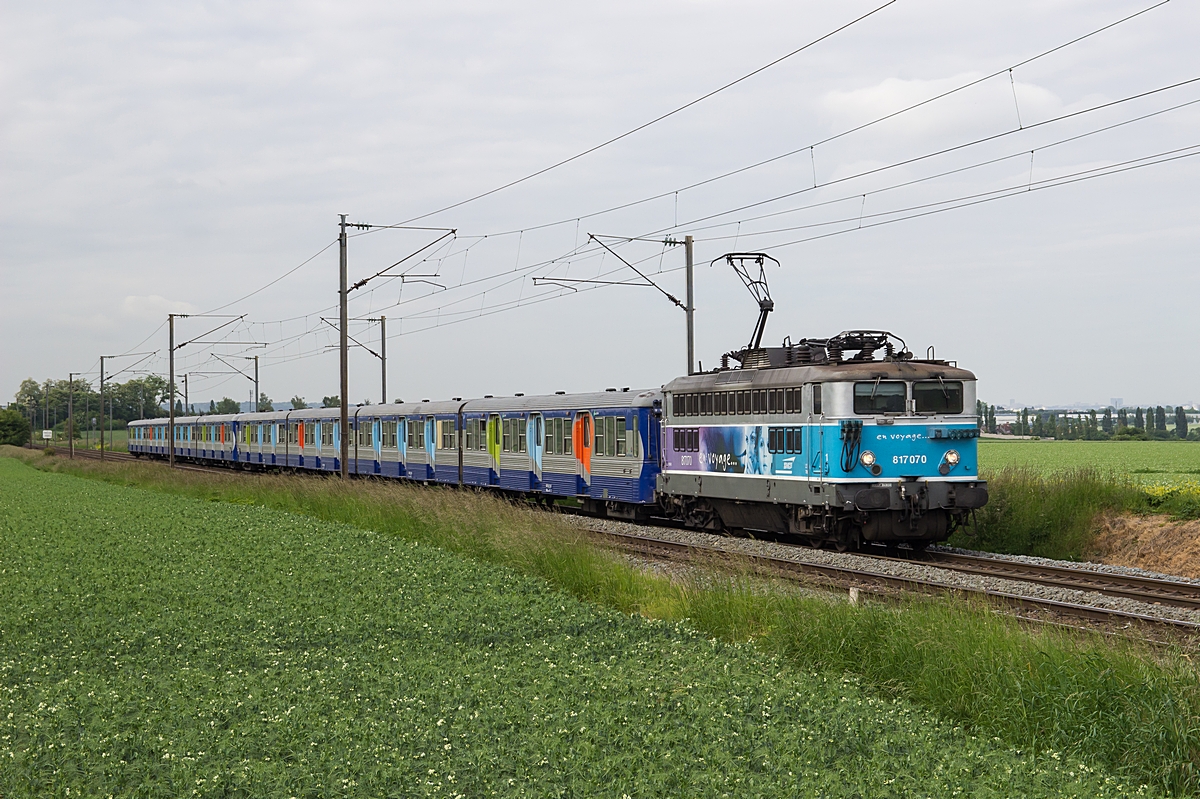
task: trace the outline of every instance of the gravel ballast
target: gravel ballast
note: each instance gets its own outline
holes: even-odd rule
[[[1092,591],[1044,585],[1027,581],[972,574],[914,561],[901,561],[752,539],[669,527],[649,527],[622,521],[582,517],[570,517],[579,527],[601,533],[645,536],[682,544],[740,554],[763,556],[933,582],[969,590],[988,590],[1021,596],[1200,624],[1200,612],[1107,595]],[[1143,570],[1094,564],[1084,564],[1018,556],[1006,556],[949,548],[945,551],[1019,562],[1087,569],[1103,573],[1152,577],[1194,584],[1200,582],[1151,573]]]

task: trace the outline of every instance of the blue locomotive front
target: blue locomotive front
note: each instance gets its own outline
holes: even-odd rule
[[[916,360],[906,349],[893,347],[890,334],[874,331],[851,331],[832,338],[737,352],[741,366],[680,378],[665,386],[664,459],[659,484],[660,502],[668,514],[689,525],[710,529],[732,528],[788,534],[845,549],[864,542],[907,543],[917,548],[944,539],[977,508],[987,503],[986,484],[978,478],[977,433],[974,374],[944,360]]]

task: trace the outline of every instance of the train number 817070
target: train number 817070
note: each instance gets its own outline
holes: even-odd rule
[[[892,460],[894,464],[923,464],[927,463],[927,455],[894,455]]]

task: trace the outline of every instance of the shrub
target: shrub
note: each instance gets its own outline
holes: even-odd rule
[[[13,410],[0,410],[0,445],[7,444],[15,446],[23,446],[29,442],[31,433],[30,422],[20,412]]]

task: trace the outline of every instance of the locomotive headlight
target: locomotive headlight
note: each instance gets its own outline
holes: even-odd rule
[[[859,460],[862,465],[869,468],[876,463],[876,456],[872,451],[866,450],[861,453]]]
[[[956,450],[950,449],[945,454],[945,461],[952,466],[957,465],[960,460],[960,455]]]

